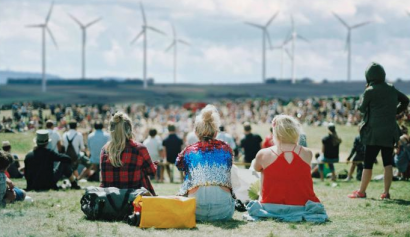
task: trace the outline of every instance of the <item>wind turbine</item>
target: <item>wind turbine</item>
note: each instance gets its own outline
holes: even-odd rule
[[[280,79],[283,79],[283,75],[284,59],[284,55],[285,51],[286,53],[291,60],[291,55],[287,49],[284,47],[289,43],[290,39],[286,39],[279,45],[271,48],[271,50],[274,50],[279,49],[281,52],[281,56],[280,63],[281,61],[280,72]]]
[[[42,30],[42,92],[46,92],[46,32],[48,33],[54,44],[57,49],[58,49],[58,47],[54,37],[48,25],[52,12],[54,4],[54,0],[51,4],[51,6],[47,15],[44,23],[40,24],[31,25],[27,25],[26,27],[33,28],[41,28]]]
[[[268,27],[271,23],[276,17],[278,15],[279,11],[278,11],[269,19],[265,25],[262,25],[249,22],[245,22],[245,24],[258,28],[262,30],[262,79],[263,83],[265,83],[266,77],[266,39],[268,39],[268,41],[270,48],[272,48],[270,36],[268,31],[267,30]]]
[[[92,21],[87,24],[85,24],[81,23],[78,19],[73,16],[74,15],[69,14],[69,15],[79,26],[82,32],[82,79],[85,79],[86,77],[86,50],[87,32],[86,33],[87,29],[88,28],[90,27],[101,20],[103,18],[99,18]]]
[[[335,13],[333,11],[333,14],[340,22],[343,25],[347,28],[348,32],[346,42],[346,46],[345,46],[348,53],[347,62],[347,80],[350,81],[351,79],[351,32],[352,30],[366,25],[372,22],[368,21],[357,24],[351,26],[347,24],[344,20]]]
[[[191,45],[187,42],[178,38],[176,32],[174,25],[172,25],[173,37],[173,39],[171,45],[167,47],[168,48],[164,51],[167,52],[172,48],[175,50],[173,50],[174,58],[174,76],[173,74],[174,80],[174,84],[176,84],[177,80],[177,47],[178,43],[184,44],[188,46],[190,46]]]
[[[294,20],[292,15],[291,17],[291,34],[289,38],[287,39],[292,43],[291,47],[292,49],[291,53],[292,71],[292,83],[294,84],[296,81],[295,75],[296,65],[295,48],[296,50],[296,39],[298,39],[302,40],[306,42],[310,42],[307,39],[300,35],[296,32]]]
[[[166,35],[165,33],[153,27],[148,25],[147,22],[143,6],[141,2],[140,3],[140,7],[142,15],[143,22],[142,29],[131,42],[131,45],[135,43],[142,35],[143,37],[143,75],[144,89],[148,88],[147,87],[147,30],[151,30],[154,32],[164,35]]]

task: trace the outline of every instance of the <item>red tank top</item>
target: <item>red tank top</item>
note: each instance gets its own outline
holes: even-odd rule
[[[293,158],[290,164],[285,158],[285,152],[282,152],[273,163],[263,170],[263,182],[261,194],[261,203],[269,203],[289,205],[300,205],[304,206],[308,200],[315,202],[321,202],[316,196],[313,189],[313,182],[311,176],[311,170],[309,165],[301,159],[301,156],[293,151],[288,151],[293,154]],[[277,155],[272,149],[271,151],[276,155]],[[300,147],[299,154],[301,149]]]

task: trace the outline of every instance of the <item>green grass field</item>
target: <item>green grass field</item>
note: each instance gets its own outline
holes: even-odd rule
[[[165,236],[169,237],[176,236],[280,236],[403,236],[410,237],[410,187],[409,182],[394,182],[391,190],[392,200],[382,202],[378,199],[383,189],[383,181],[372,181],[367,192],[369,198],[362,200],[352,200],[347,198],[347,194],[358,188],[359,182],[355,181],[349,182],[338,181],[335,187],[330,181],[321,182],[315,179],[314,186],[317,195],[324,205],[330,218],[329,223],[318,225],[307,223],[282,223],[271,220],[259,222],[245,222],[242,218],[242,213],[235,212],[233,220],[228,222],[204,223],[198,223],[196,228],[191,230],[178,230],[172,229],[164,230],[148,229],[142,230],[124,223],[118,222],[87,221],[80,209],[80,201],[83,191],[67,191],[31,192],[27,194],[35,199],[33,203],[22,202],[9,205],[4,209],[0,210],[0,236]],[[33,134],[1,134],[0,140],[10,140],[14,145],[14,151],[20,154],[25,154],[32,145]],[[348,154],[352,143],[358,131],[353,127],[338,127],[339,134],[344,141],[341,150],[342,156]],[[309,146],[314,150],[320,150],[320,138],[326,134],[326,128],[305,127]],[[174,195],[178,190],[180,184],[154,184],[154,188],[159,195]],[[264,136],[265,126],[255,127],[255,131]],[[18,187],[25,188],[25,180],[14,180]],[[382,174],[382,164],[375,166],[375,174]],[[336,168],[340,171],[349,167],[345,164],[337,164]],[[82,186],[95,186],[99,183],[87,183]]]

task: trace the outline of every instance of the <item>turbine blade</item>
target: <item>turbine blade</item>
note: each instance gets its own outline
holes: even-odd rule
[[[47,31],[51,38],[53,42],[53,43],[58,50],[58,46],[56,41],[51,31],[48,27],[46,27]]]
[[[351,36],[350,30],[349,30],[346,38],[345,51],[347,51],[350,43],[350,39],[349,41],[350,37],[350,34]]]
[[[163,35],[166,35],[166,33],[158,29],[151,26],[147,26],[145,27],[153,31]]]
[[[297,38],[302,40],[308,43],[310,43],[310,41],[304,37],[299,35],[297,35]]]
[[[191,44],[186,41],[178,39],[177,42],[180,43],[184,44],[188,46],[191,46]]]
[[[168,52],[171,48],[175,46],[176,42],[174,40],[171,44],[171,45],[168,46],[165,50],[165,52]]]
[[[50,19],[54,5],[54,0],[51,4],[49,11],[46,18],[45,24],[47,25]]]
[[[269,20],[266,24],[265,27],[268,27],[271,23],[277,16],[279,13],[279,11],[277,11]]]
[[[147,23],[144,9],[143,5],[140,1],[140,7],[142,15],[144,25],[148,24]]]
[[[284,49],[286,53],[291,60],[293,60],[293,58],[289,51],[287,50],[289,49],[284,48],[286,49]]]
[[[24,27],[31,28],[41,28],[46,26],[43,24],[34,24],[32,25],[27,25]]]
[[[367,22],[360,23],[352,26],[351,29],[353,29],[361,27],[371,23],[371,21],[367,21]]]
[[[131,42],[130,44],[132,45],[133,44],[144,34],[145,30],[144,28]]]
[[[243,22],[246,24],[254,27],[259,28],[263,30],[264,30],[264,26],[257,24],[249,22]]]
[[[347,28],[350,28],[348,24],[339,16],[335,13],[333,12],[332,11],[333,14],[341,23],[342,24]]]
[[[272,48],[272,44],[270,35],[268,31],[266,30],[265,29],[266,34],[265,34],[267,38],[268,42],[270,48]]]
[[[70,17],[71,18],[81,27],[85,27],[84,26],[79,20],[69,13],[67,13]]]
[[[92,21],[84,26],[86,27],[84,28],[87,28],[93,25],[102,20],[102,18],[100,17],[98,18],[93,21]]]

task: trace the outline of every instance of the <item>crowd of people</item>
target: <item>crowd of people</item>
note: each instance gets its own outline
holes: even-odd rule
[[[235,194],[232,187],[231,168],[238,154],[243,154],[245,167],[261,173],[261,190],[259,200],[247,204],[248,218],[254,220],[266,217],[273,217],[289,221],[300,220],[323,222],[328,219],[325,209],[313,189],[311,165],[313,154],[306,144],[306,135],[301,131],[302,123],[319,126],[327,124],[328,133],[322,140],[322,152],[316,155],[320,177],[323,181],[325,164],[330,171],[332,180],[336,179],[334,164],[339,162],[339,147],[342,142],[335,129],[338,124],[358,125],[360,134],[354,141],[352,151],[348,158],[354,161],[346,180],[351,180],[355,166],[363,168],[360,189],[350,194],[349,198],[364,198],[372,173],[372,168],[378,153],[382,150],[385,189],[381,195],[381,199],[389,199],[393,165],[397,166],[402,175],[409,170],[410,144],[406,126],[397,127],[397,119],[401,124],[406,118],[409,99],[395,88],[385,82],[385,72],[379,64],[372,64],[366,72],[367,86],[360,103],[357,99],[327,100],[308,99],[289,102],[286,106],[278,100],[255,100],[238,103],[225,101],[201,108],[192,108],[137,105],[117,106],[50,106],[50,115],[39,114],[33,128],[45,128],[36,130],[35,147],[24,158],[24,174],[11,153],[11,143],[3,141],[3,150],[0,154],[0,201],[5,204],[26,196],[25,192],[15,187],[10,178],[24,175],[27,182],[26,191],[59,190],[58,182],[64,177],[68,179],[72,189],[80,189],[78,180],[85,178],[100,180],[100,187],[116,187],[122,189],[134,189],[145,187],[153,196],[159,192],[153,188],[152,181],[163,182],[166,169],[170,182],[174,182],[173,165],[180,171],[181,185],[179,195],[196,198],[196,220],[210,221],[231,219],[235,208]],[[265,139],[252,132],[252,124],[271,123],[270,133]],[[20,121],[37,117],[24,105],[24,109],[13,107],[13,116]],[[285,205],[294,215],[281,213],[279,206]],[[8,129],[12,129],[7,118],[2,122]],[[300,205],[314,211],[300,211]],[[25,130],[31,128],[19,125],[19,129]]]

